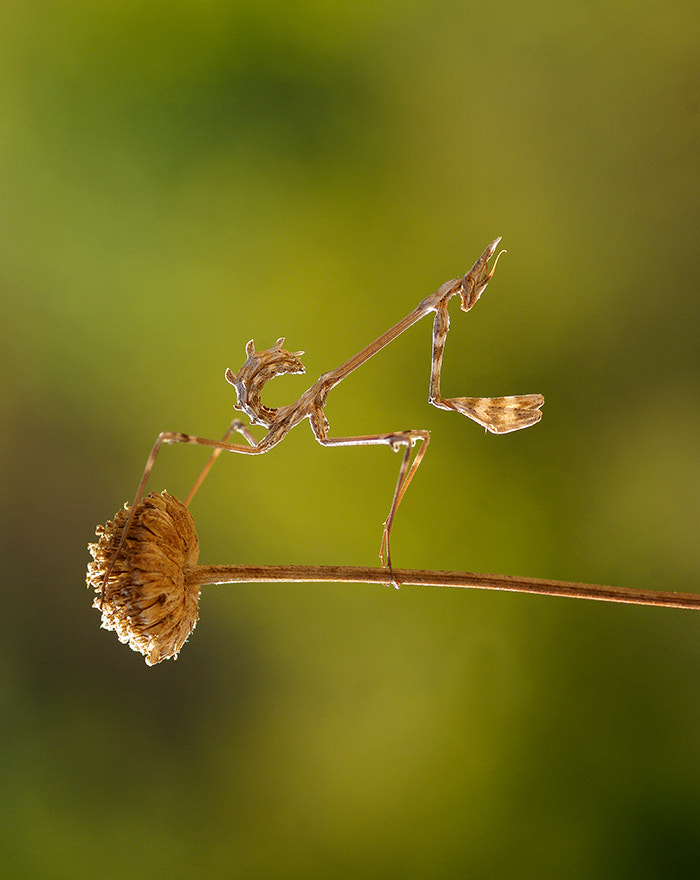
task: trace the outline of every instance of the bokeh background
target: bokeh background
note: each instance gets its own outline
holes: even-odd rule
[[[265,389],[272,405],[292,401],[312,379],[368,343],[449,278],[461,275],[496,235],[508,250],[484,297],[468,316],[454,309],[442,383],[446,396],[543,392],[544,420],[531,430],[498,438],[427,404],[431,324],[419,324],[330,395],[327,413],[336,436],[417,427],[432,430],[431,449],[399,513],[393,539],[395,565],[502,573],[700,592],[700,259],[700,17],[692,0],[275,2],[271,0],[30,4],[6,0],[0,12],[0,280],[3,382],[0,388],[4,626],[0,647],[0,875],[13,878],[137,877],[386,878],[697,878],[700,865],[700,618],[688,612],[491,593],[346,585],[208,587],[202,598],[200,624],[178,660],[152,668],[101,628],[83,579],[94,528],[132,497],[153,439],[164,428],[219,437],[234,413],[223,369],[240,367],[250,337],[263,349],[285,334],[290,349],[305,349],[306,377],[282,377]],[[374,564],[399,461],[386,449],[322,450],[305,424],[260,460],[224,455],[192,504],[205,562]],[[184,497],[208,453],[172,446],[160,456],[150,487]]]

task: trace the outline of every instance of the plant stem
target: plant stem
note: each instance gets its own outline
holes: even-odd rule
[[[501,575],[438,571],[393,569],[393,576],[397,585],[411,585],[496,590],[622,603],[690,609],[700,609],[700,594],[650,590]],[[214,565],[199,565],[188,573],[188,582],[193,585],[240,583],[326,582],[388,584],[388,573],[386,569],[368,567],[346,566],[267,565],[263,566],[245,565],[218,566]]]

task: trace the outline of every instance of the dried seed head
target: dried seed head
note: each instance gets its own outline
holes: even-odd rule
[[[87,583],[97,594],[92,606],[102,611],[102,627],[116,632],[120,641],[143,654],[149,666],[166,659],[176,657],[198,620],[199,586],[188,584],[188,578],[196,566],[199,550],[198,540],[191,514],[180,501],[166,493],[153,492],[137,505],[128,535],[115,557],[129,509],[128,504],[115,515],[115,519],[95,529],[100,540],[87,546],[94,560],[88,564]]]

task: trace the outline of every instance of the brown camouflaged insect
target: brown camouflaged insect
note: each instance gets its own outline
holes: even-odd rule
[[[258,441],[241,421],[234,420],[221,441],[174,432],[162,432],[157,438],[149,456],[132,505],[114,553],[115,560],[120,551],[160,448],[163,444],[185,443],[214,447],[214,452],[185,501],[187,506],[217,457],[223,450],[250,455],[267,453],[302,421],[308,418],[316,440],[326,447],[386,445],[395,451],[405,447],[398,478],[388,516],[384,523],[379,557],[395,585],[391,564],[390,534],[397,509],[426,452],[431,434],[424,429],[335,438],[328,436],[329,425],[324,409],[329,392],[344,379],[415,323],[433,311],[434,317],[429,402],[437,408],[459,412],[494,434],[503,434],[528,427],[539,421],[544,398],[539,394],[484,398],[465,397],[442,398],[440,388],[441,367],[449,324],[448,302],[454,295],[460,294],[462,311],[469,311],[477,302],[494,273],[499,254],[490,269],[488,264],[500,241],[500,236],[489,245],[464,277],[446,282],[433,294],[425,298],[406,316],[382,335],[340,366],[324,374],[293,403],[277,408],[268,408],[259,399],[263,386],[273,377],[286,373],[305,373],[300,357],[304,351],[290,352],[283,348],[284,336],[270,349],[257,351],[252,340],[245,347],[247,359],[237,373],[227,368],[225,378],[237,391],[236,409],[245,413],[253,425],[262,425],[268,432]],[[227,442],[233,432],[240,433],[248,445]],[[421,444],[411,464],[411,450],[419,440]],[[105,573],[105,585],[111,572],[111,565]]]

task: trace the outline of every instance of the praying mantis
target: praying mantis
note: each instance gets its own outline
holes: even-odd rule
[[[247,455],[261,455],[271,450],[297,425],[308,418],[316,441],[325,447],[366,446],[388,446],[395,452],[404,449],[389,513],[383,525],[380,553],[381,563],[396,587],[392,572],[390,538],[396,512],[426,452],[430,438],[429,431],[419,429],[344,437],[329,437],[329,424],[324,411],[329,392],[348,376],[414,324],[430,313],[434,313],[429,403],[440,409],[458,412],[495,434],[507,433],[529,427],[540,420],[544,398],[540,393],[490,398],[459,397],[442,398],[440,386],[441,371],[449,322],[448,302],[459,293],[462,311],[469,311],[479,299],[494,273],[501,251],[489,268],[489,263],[501,240],[500,236],[490,244],[463,278],[447,281],[434,293],[426,297],[404,318],[340,366],[323,374],[293,403],[277,408],[266,407],[261,401],[261,391],[269,380],[281,374],[306,372],[300,358],[304,351],[291,352],[283,349],[284,337],[279,338],[271,349],[256,351],[253,339],[246,344],[246,360],[236,374],[230,368],[225,371],[225,378],[236,390],[237,402],[233,407],[248,416],[250,423],[267,429],[265,436],[258,441],[244,423],[237,419],[233,421],[220,441],[176,432],[161,432],[153,445],[115,553],[116,558],[123,544],[161,446],[182,443],[213,447],[212,454],[185,501],[187,506],[220,452],[227,451]],[[237,431],[247,444],[229,442],[229,437]],[[411,452],[418,442],[419,447],[411,463]],[[111,566],[105,575],[105,585],[111,571]]]

